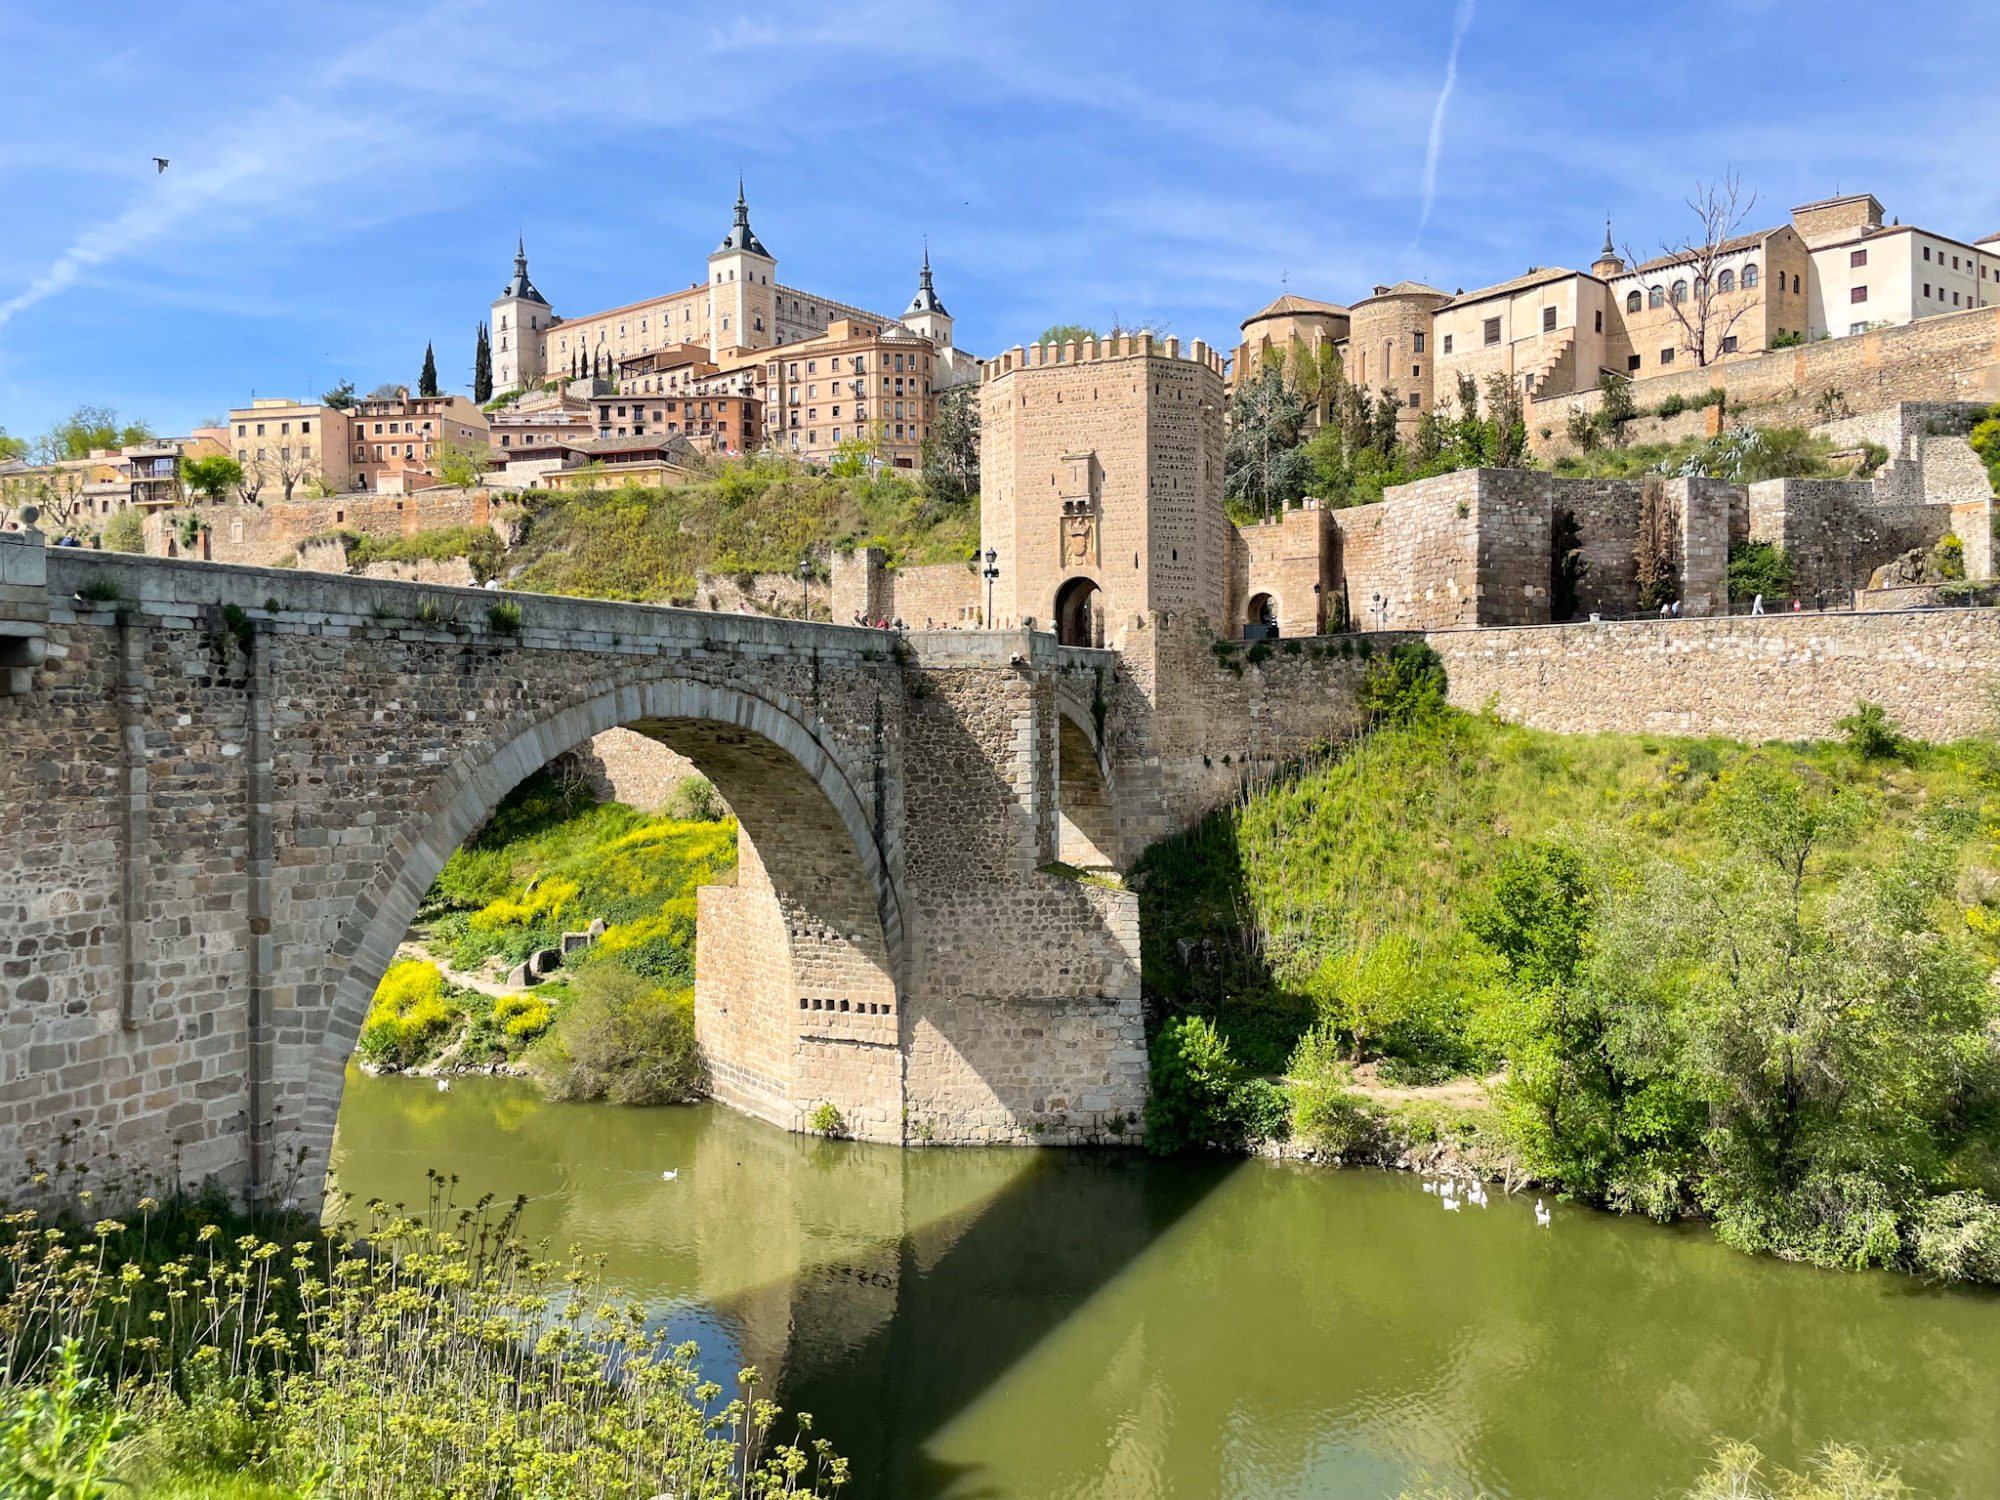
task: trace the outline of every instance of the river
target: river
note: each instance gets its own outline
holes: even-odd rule
[[[704,1349],[704,1367],[723,1380],[753,1362],[785,1407],[806,1410],[855,1468],[850,1500],[1150,1500],[1154,1497],[1391,1497],[1421,1474],[1509,1497],[1581,1500],[1679,1495],[1722,1434],[1756,1441],[1773,1460],[1795,1464],[1828,1439],[1866,1445],[1935,1497],[2000,1495],[2000,1295],[1939,1290],[1895,1275],[1825,1273],[1725,1250],[1700,1225],[1666,1228],[1563,1205],[1538,1229],[1529,1197],[1448,1213],[1406,1175],[1219,1158],[1155,1160],[1131,1151],[901,1150],[797,1137],[715,1106],[655,1109],[548,1104],[516,1080],[373,1078],[351,1074],[333,1158],[339,1185],[356,1198],[424,1204],[427,1168],[458,1177],[457,1199],[528,1194],[527,1233],[608,1256],[608,1274]]]

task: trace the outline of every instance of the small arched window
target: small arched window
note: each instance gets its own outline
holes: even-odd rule
[[[1742,272],[1742,284],[1745,289],[1752,289],[1757,287],[1759,283],[1759,274],[1757,264],[1753,262],[1745,265]]]
[[[1688,283],[1684,280],[1676,280],[1672,287],[1671,296],[1673,302],[1677,304],[1687,301],[1688,295]]]
[[[1719,273],[1716,284],[1718,294],[1727,294],[1733,292],[1735,288],[1735,277],[1733,271],[1726,269]]]
[[[1626,312],[1635,313],[1641,310],[1642,302],[1641,292],[1635,289],[1628,293],[1626,301]]]
[[[1648,289],[1647,301],[1649,308],[1657,308],[1664,305],[1664,293],[1662,287],[1656,284]]]

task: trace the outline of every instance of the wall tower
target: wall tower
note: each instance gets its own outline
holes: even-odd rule
[[[751,228],[741,179],[733,226],[716,251],[709,256],[709,344],[713,355],[732,348],[766,348],[774,343],[775,309],[773,282],[776,263]]]

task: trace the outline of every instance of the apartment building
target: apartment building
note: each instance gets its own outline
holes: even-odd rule
[[[336,492],[367,488],[350,463],[349,412],[319,403],[277,398],[254,398],[248,407],[230,410],[229,435],[235,460],[243,467],[245,493],[256,496],[268,489],[289,500],[297,490]]]
[[[1913,226],[1883,223],[1883,207],[1870,193],[1823,200],[1794,209],[1794,224],[1799,226],[1811,259],[1811,292],[1807,313],[1809,338],[1836,337],[1912,322],[1923,317],[2000,304],[2000,235],[1971,243]]]
[[[413,489],[435,475],[436,450],[447,442],[462,450],[485,455],[491,448],[491,429],[486,415],[465,396],[412,397],[404,386],[395,397],[357,399],[347,413],[347,466],[356,481],[351,488],[380,490],[389,476],[395,476],[390,488]]]
[[[935,420],[940,358],[932,341],[897,324],[866,323],[842,319],[821,337],[784,350],[782,358],[766,358],[755,371],[756,389],[763,402],[763,442],[810,459],[827,459],[844,444],[861,441],[889,467],[915,468]]]

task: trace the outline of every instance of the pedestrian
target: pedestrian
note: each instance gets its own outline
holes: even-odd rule
[[[1765,614],[1762,592],[1754,594],[1751,612],[1752,616]]]
[[[1669,616],[1671,607],[1669,602],[1663,601],[1660,607],[1660,615],[1664,618]]]
[[[1681,601],[1674,599],[1671,604],[1672,614],[1677,619],[1681,612]]]

